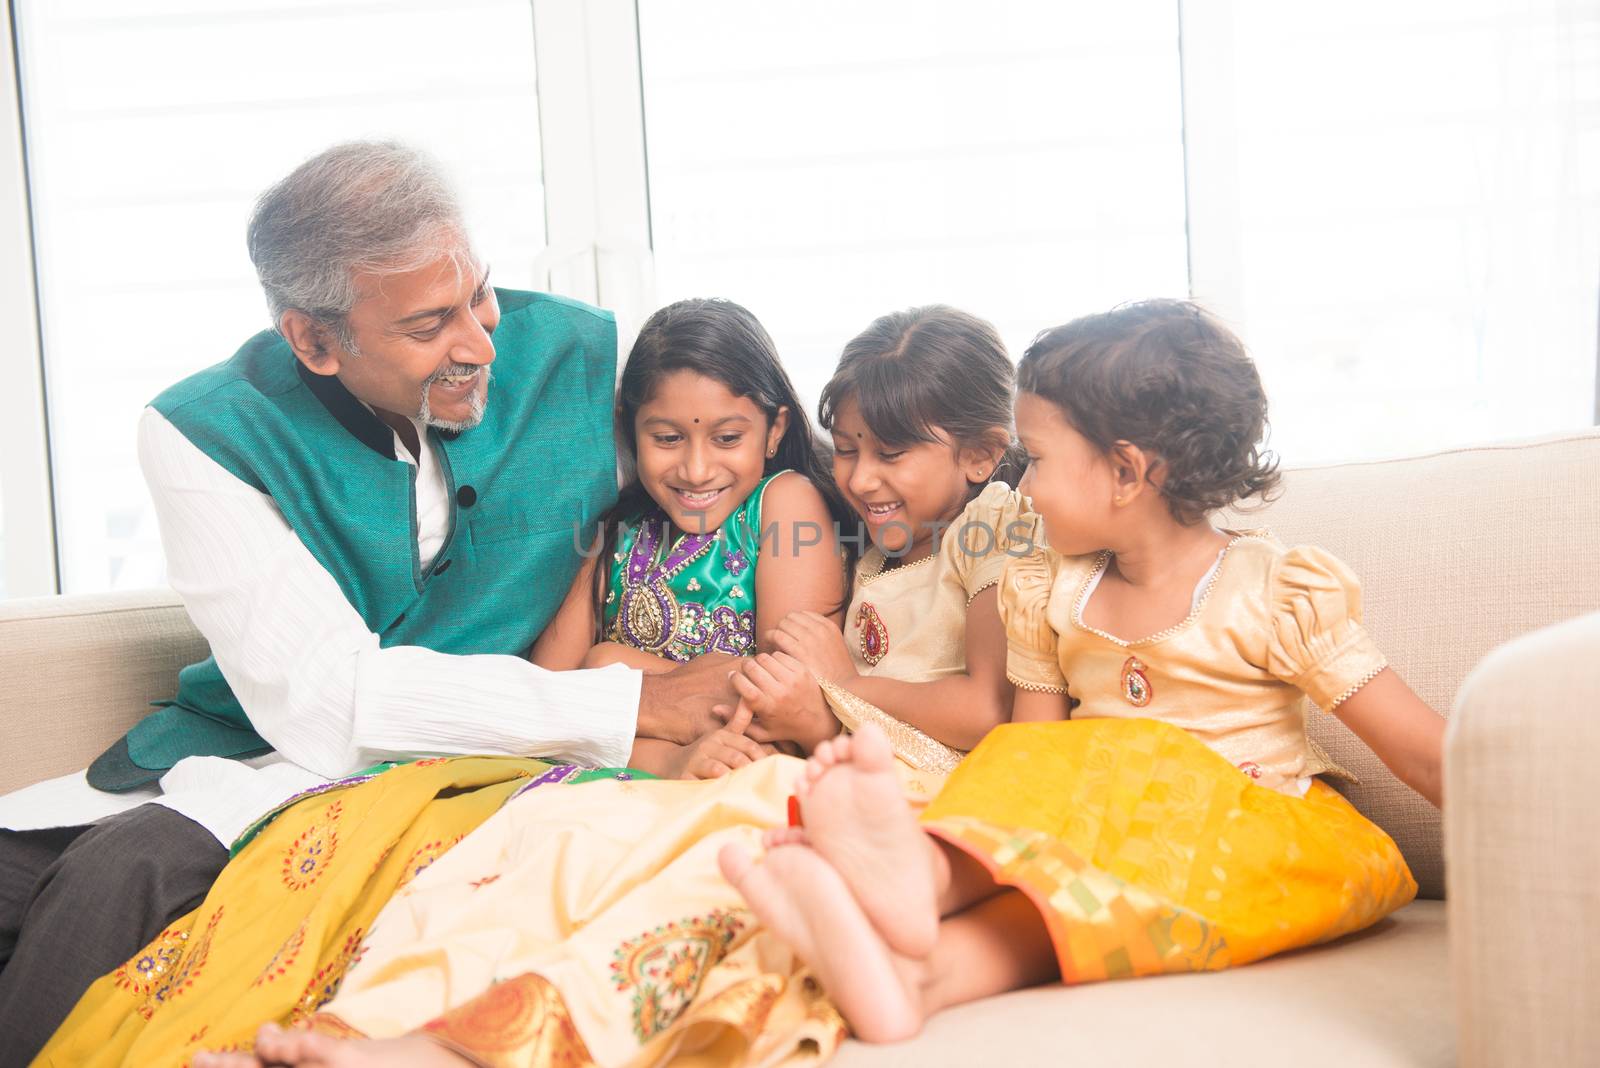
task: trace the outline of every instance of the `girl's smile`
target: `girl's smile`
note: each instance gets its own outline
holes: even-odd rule
[[[937,532],[959,515],[971,494],[971,486],[959,452],[948,440],[892,446],[880,441],[866,424],[853,397],[839,402],[833,415],[834,477],[847,501],[862,519],[873,542],[886,555],[902,562],[915,562],[933,554]]]
[[[635,417],[639,482],[681,532],[702,533],[718,529],[760,482],[766,471],[766,464],[787,426],[787,410],[782,408],[770,427],[763,412],[751,399],[734,395],[722,382],[689,370],[679,370],[663,376],[650,399],[640,406]]]

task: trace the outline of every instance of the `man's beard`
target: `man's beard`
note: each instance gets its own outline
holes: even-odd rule
[[[490,368],[485,365],[465,365],[452,363],[435,371],[422,385],[419,418],[425,425],[449,432],[461,432],[477,426],[482,421],[490,377]],[[473,373],[479,372],[483,378],[469,396],[469,415],[463,420],[451,420],[436,416],[432,413],[429,399],[431,388],[436,381],[445,376]]]

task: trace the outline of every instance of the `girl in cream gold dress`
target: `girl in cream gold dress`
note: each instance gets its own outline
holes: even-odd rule
[[[1155,300],[1079,320],[1039,335],[1019,367],[1018,431],[1032,463],[1023,481],[1053,549],[1009,564],[999,597],[1008,637],[1008,674],[1018,688],[1011,723],[994,730],[960,766],[917,822],[888,801],[897,793],[884,737],[871,730],[821,745],[808,764],[797,804],[805,827],[772,832],[759,863],[734,843],[723,849],[722,866],[762,920],[806,959],[859,1038],[889,1042],[914,1035],[927,1015],[949,1005],[1056,978],[1066,983],[1231,967],[1358,930],[1411,900],[1417,889],[1395,844],[1316,776],[1340,773],[1306,735],[1306,697],[1342,720],[1409,786],[1439,804],[1442,721],[1398,679],[1361,625],[1359,583],[1337,559],[1312,547],[1285,548],[1263,533],[1214,529],[1208,514],[1274,486],[1274,464],[1259,451],[1266,414],[1259,378],[1237,339],[1193,304]]]

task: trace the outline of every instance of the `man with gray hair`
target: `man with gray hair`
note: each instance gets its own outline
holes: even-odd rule
[[[617,492],[611,418],[617,339],[610,314],[561,297],[493,289],[470,246],[455,195],[424,156],[397,144],[346,143],[310,159],[259,199],[248,243],[276,328],[253,337],[230,359],[179,382],[150,403],[139,428],[139,454],[160,521],[169,577],[213,654],[180,672],[178,690],[87,770],[0,799],[0,912],[0,1063],[26,1063],[87,988],[202,900],[241,830],[291,795],[385,761],[468,753],[516,754],[601,766],[625,766],[636,733],[688,743],[714,725],[713,702],[733,704],[726,666],[711,658],[650,678],[621,666],[553,674],[534,667],[524,656],[563,598],[580,562],[573,531],[593,523]]]

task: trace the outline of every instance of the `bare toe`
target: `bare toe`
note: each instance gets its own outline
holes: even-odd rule
[[[738,889],[754,867],[754,860],[746,850],[739,845],[731,843],[722,847],[718,854],[718,863],[723,876]]]
[[[892,767],[894,757],[892,746],[886,735],[875,723],[864,723],[853,737],[848,759],[866,771],[881,771]],[[839,759],[847,759],[843,756]]]
[[[195,1055],[191,1062],[192,1068],[259,1068],[260,1062],[254,1055],[242,1053],[225,1053],[203,1052]]]
[[[258,1057],[261,1061],[294,1065],[328,1063],[335,1052],[323,1036],[300,1030],[288,1030],[270,1023],[262,1026],[257,1033],[255,1048]]]
[[[787,845],[809,845],[808,838],[803,828],[795,827],[780,827],[767,830],[763,837],[763,846],[768,849],[776,848]]]

